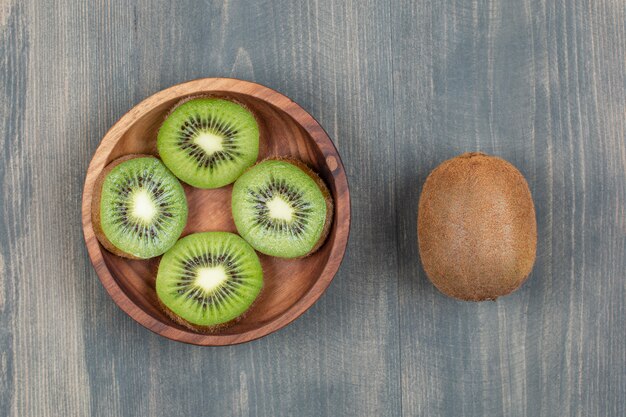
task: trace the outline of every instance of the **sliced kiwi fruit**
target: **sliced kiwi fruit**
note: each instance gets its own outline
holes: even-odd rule
[[[246,171],[234,184],[232,195],[232,214],[239,234],[259,252],[276,257],[287,258],[304,257],[314,252],[324,243],[331,226],[333,214],[333,204],[329,191],[321,179],[301,161],[272,159],[263,161]]]
[[[105,248],[116,255],[133,259],[146,259],[161,255],[173,246],[181,234],[186,223],[188,212],[187,202],[183,188],[178,180],[159,159],[149,155],[128,155],[111,162],[103,171],[96,183],[94,201],[92,205],[92,218],[96,236]]]
[[[218,188],[233,182],[249,167],[255,163],[259,149],[259,127],[253,114],[242,105],[233,101],[211,97],[192,98],[175,107],[163,123],[158,133],[157,146],[159,154],[166,166],[182,181],[199,188]]]
[[[157,296],[165,312],[175,321],[196,331],[209,332],[231,324],[240,319],[256,300],[263,287],[263,274],[260,261],[253,248],[240,237],[234,234],[225,232],[204,232],[189,235],[179,240],[162,258],[159,265],[156,281]]]

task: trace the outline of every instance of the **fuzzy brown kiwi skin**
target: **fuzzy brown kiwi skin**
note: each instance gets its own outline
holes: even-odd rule
[[[170,309],[157,297],[160,307],[171,320],[182,326],[199,333],[209,334],[216,333],[230,327],[240,321],[247,316],[248,312],[251,311],[256,304],[263,292],[263,287],[254,302],[252,303],[244,313],[234,319],[227,322],[212,326],[202,326],[194,324],[186,320],[179,316]]]
[[[314,180],[316,184],[322,193],[326,204],[326,217],[322,232],[316,244],[307,254],[292,259],[299,259],[308,257],[317,251],[325,242],[329,234],[331,228],[334,215],[334,205],[332,196],[327,186],[317,173],[316,173],[303,162],[297,159],[290,157],[270,157],[258,162],[257,165],[263,162],[273,160],[287,162],[299,168],[307,174],[310,178]]]
[[[522,174],[511,164],[503,159],[476,152],[464,154],[446,161],[433,170],[425,182],[420,199],[418,213],[418,234],[420,255],[425,272],[436,288],[448,296],[467,301],[495,300],[516,290],[524,283],[530,274],[535,260],[537,235],[534,205],[528,184]],[[475,201],[471,204],[459,203],[468,213],[481,213],[482,204],[505,201],[504,207],[498,215],[507,214],[511,220],[509,224],[516,233],[514,256],[509,250],[498,253],[489,252],[486,248],[493,247],[497,240],[493,241],[491,246],[483,241],[474,247],[475,258],[467,259],[463,256],[452,260],[450,256],[440,257],[447,252],[442,246],[436,247],[442,237],[434,235],[439,229],[433,223],[442,219],[437,214],[446,207],[437,206],[436,199],[438,193],[446,193],[447,200],[455,202],[464,201],[462,196],[480,193],[484,191],[473,187],[493,187],[487,190],[492,201]],[[454,246],[460,248],[460,253],[468,248],[464,246],[463,235],[467,229],[447,227],[447,248]],[[446,185],[451,178],[473,179],[465,190],[452,192]],[[484,263],[477,267],[482,255],[490,256],[501,257],[502,264],[492,264]],[[484,227],[489,228],[489,236],[497,236],[502,233],[493,224],[487,223]],[[512,262],[516,267],[502,270],[507,261]],[[493,185],[495,177],[499,180],[499,186]],[[481,172],[484,178],[477,178],[476,172]],[[501,185],[505,180],[507,187]]]
[[[107,165],[98,177],[94,186],[94,198],[92,201],[91,212],[92,222],[95,234],[98,240],[103,246],[107,250],[115,255],[129,259],[141,259],[129,253],[124,252],[113,245],[106,236],[101,226],[100,208],[102,188],[105,180],[108,175],[115,167],[124,162],[132,159],[148,157],[155,158],[155,155],[143,154],[129,154],[116,159]]]

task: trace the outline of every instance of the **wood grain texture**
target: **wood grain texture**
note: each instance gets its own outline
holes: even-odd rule
[[[324,0],[294,2],[285,0],[235,1],[7,0],[0,2],[0,187],[0,415],[135,416],[145,415],[358,416],[622,416],[626,414],[626,277],[626,73],[626,14],[622,0],[393,0],[389,2]],[[85,172],[99,141],[118,118],[144,98],[178,82],[208,76],[233,76],[265,84],[294,99],[321,122],[339,149],[348,175],[352,200],[352,233],[345,262],[325,295],[307,313],[286,328],[256,342],[224,348],[195,347],[169,341],[142,328],[114,305],[91,267],[81,234],[80,200]],[[445,298],[429,283],[419,265],[415,229],[418,192],[429,171],[451,155],[478,150],[498,155],[512,161],[527,178],[535,200],[539,235],[537,263],[529,280],[517,292],[494,303],[470,304]]]

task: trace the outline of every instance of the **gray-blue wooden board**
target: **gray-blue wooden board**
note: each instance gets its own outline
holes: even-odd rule
[[[251,1],[1,0],[0,7],[0,416],[148,416],[197,415],[277,416],[625,416],[626,405],[626,4],[621,0],[371,0]],[[337,145],[350,178],[353,218],[348,252],[338,275],[322,299],[292,325],[261,340],[233,347],[203,348],[168,341],[139,326],[112,303],[90,265],[82,238],[80,203],[85,170],[102,136],[119,117],[144,98],[177,82],[208,76],[231,76],[259,82],[292,97],[322,123]],[[527,177],[536,203],[539,234],[537,263],[529,280],[519,291],[496,302],[468,303],[445,298],[429,283],[420,266],[416,242],[416,211],[419,192],[428,172],[444,159],[477,149],[511,160]]]

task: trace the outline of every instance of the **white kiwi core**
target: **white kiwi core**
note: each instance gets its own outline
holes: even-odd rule
[[[136,218],[141,220],[145,222],[150,222],[154,217],[157,211],[156,206],[151,196],[148,191],[144,190],[139,190],[134,196],[132,206],[132,215]]]
[[[290,222],[293,218],[294,210],[291,205],[279,197],[275,197],[267,203],[267,207],[269,212],[269,216],[274,219],[282,220]]]
[[[215,153],[223,150],[223,138],[219,135],[206,131],[202,131],[197,134],[193,140],[193,142],[205,151],[208,155],[212,155]]]
[[[213,267],[205,267],[198,269],[195,281],[195,284],[204,290],[210,292],[222,285],[229,278],[223,266],[215,266]]]

